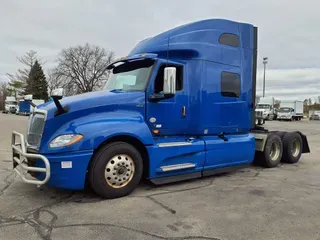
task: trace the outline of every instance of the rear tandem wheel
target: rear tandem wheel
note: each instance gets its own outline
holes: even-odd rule
[[[265,167],[270,168],[276,167],[280,162],[282,157],[283,149],[283,145],[281,139],[281,137],[274,133],[271,133],[268,137],[265,146],[264,151],[260,152],[256,153],[257,160],[256,158],[257,163]]]
[[[301,156],[302,152],[302,147],[303,145],[301,136],[298,133],[294,132],[287,132],[283,137],[282,141],[283,143],[283,154],[282,161],[286,163],[297,163],[299,160]]]

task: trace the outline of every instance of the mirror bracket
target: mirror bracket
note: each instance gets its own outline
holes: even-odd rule
[[[174,97],[174,94],[152,94],[150,95],[149,96],[149,101],[152,102],[158,102],[162,100],[167,99]]]

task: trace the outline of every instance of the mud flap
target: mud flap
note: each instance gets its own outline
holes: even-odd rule
[[[300,131],[296,131],[296,133],[297,133],[301,136],[303,145],[302,148],[302,153],[310,153],[310,150],[308,142],[306,135],[302,134]]]

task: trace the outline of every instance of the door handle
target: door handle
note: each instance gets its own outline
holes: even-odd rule
[[[185,118],[186,116],[186,108],[184,105],[182,108],[182,118]]]

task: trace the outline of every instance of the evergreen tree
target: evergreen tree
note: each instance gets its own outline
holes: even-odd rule
[[[23,92],[23,82],[18,80],[13,80],[13,79],[7,84],[9,85],[7,91],[11,94],[9,95],[13,96],[17,98],[18,94],[19,96],[22,90]]]
[[[30,71],[29,76],[26,82],[25,93],[26,94],[32,94],[34,99],[42,99],[46,101],[48,101],[48,82],[47,84],[46,78],[41,66],[37,60],[36,60],[32,67]]]

